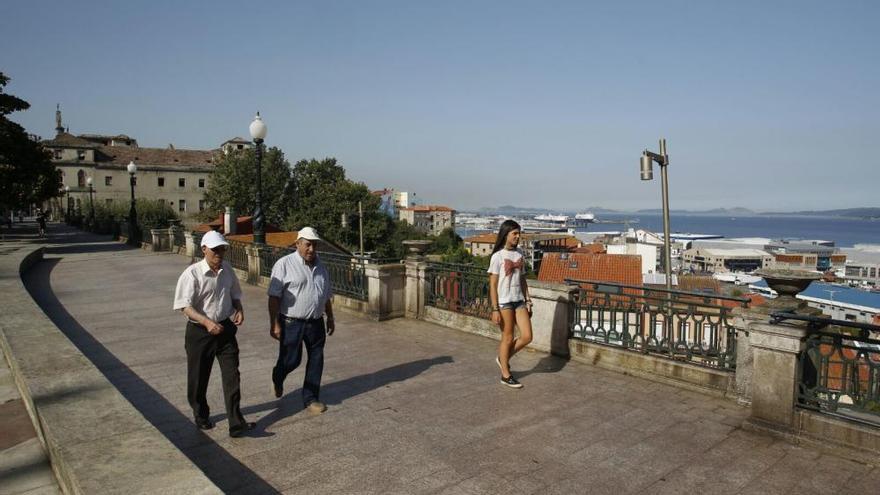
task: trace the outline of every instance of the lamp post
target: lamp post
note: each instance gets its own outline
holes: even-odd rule
[[[134,187],[135,189],[136,179],[135,175],[137,170],[136,164],[131,160],[127,166],[127,170],[130,176],[131,201],[129,215],[129,243],[135,245],[137,241],[133,240],[136,236],[137,230],[137,214],[136,209]]]
[[[87,183],[89,190],[90,207],[89,218],[89,224],[91,225],[94,223],[95,217],[93,198],[94,187],[93,186],[93,180],[92,176],[87,178]]]
[[[72,198],[70,194],[70,186],[65,186],[64,191],[67,197],[66,219],[66,223],[70,225],[71,219]]]
[[[653,180],[652,163],[656,162],[661,168],[662,197],[663,207],[664,249],[664,257],[665,285],[667,290],[671,290],[671,258],[670,235],[670,227],[668,193],[667,167],[669,163],[669,159],[666,148],[666,140],[661,138],[659,142],[660,150],[659,154],[644,150],[640,162],[642,180]]]
[[[258,111],[256,115],[248,128],[255,144],[256,166],[256,202],[252,220],[253,226],[253,239],[254,245],[260,246],[265,244],[264,221],[264,215],[262,211],[262,190],[261,175],[262,145],[267,132],[267,128],[260,116]]]

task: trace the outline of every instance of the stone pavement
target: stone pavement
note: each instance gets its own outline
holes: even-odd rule
[[[289,377],[282,400],[273,399],[269,377],[278,345],[268,337],[265,289],[243,284],[246,321],[239,330],[244,413],[259,426],[250,438],[228,438],[216,365],[209,393],[217,428],[206,433],[193,428],[185,397],[184,320],[170,309],[175,280],[189,260],[179,255],[146,253],[89,234],[72,234],[64,230],[51,240],[64,242],[46,250],[46,259],[24,275],[27,288],[51,319],[151,423],[227,493],[677,493],[696,490],[723,493],[877,493],[880,489],[880,468],[825,454],[739,429],[748,411],[733,402],[532,352],[515,357],[512,369],[526,387],[518,392],[499,385],[494,341],[420,321],[400,319],[379,323],[339,310],[337,333],[328,338],[322,396],[330,409],[317,417],[304,412],[299,396],[302,368]]]

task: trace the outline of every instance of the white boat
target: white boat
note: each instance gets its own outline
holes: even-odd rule
[[[595,221],[595,214],[588,212],[583,212],[575,214],[575,220],[579,222],[591,223]]]
[[[546,222],[554,224],[565,224],[569,221],[569,216],[565,215],[542,214],[534,217],[534,220],[541,222]]]

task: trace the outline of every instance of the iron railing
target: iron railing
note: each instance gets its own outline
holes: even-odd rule
[[[230,240],[228,240],[229,245],[225,258],[233,267],[242,270],[247,271],[249,267],[248,258],[246,250],[246,246],[251,244]]]
[[[799,406],[805,408],[875,426],[880,426],[880,326],[780,312],[772,314],[771,324],[786,320],[807,321],[809,333],[805,341],[805,346],[799,357],[800,373],[797,389]]]
[[[736,330],[731,324],[731,311],[735,306],[747,307],[749,300],[706,293],[672,290],[585,280],[565,280],[570,284],[575,284],[570,306],[571,314],[570,338],[572,338],[688,362],[693,364],[725,370],[734,370],[736,366]]]
[[[355,299],[366,301],[368,296],[368,288],[365,271],[366,259],[360,257],[328,252],[319,252],[318,257],[327,269],[330,276],[333,293],[346,296]],[[294,252],[294,248],[285,248],[266,246],[260,250],[260,266],[261,276],[271,277],[272,268],[279,259]]]
[[[489,278],[486,268],[468,265],[431,262],[427,264],[426,275],[427,295],[426,304],[442,309],[487,319],[491,316],[491,304],[489,296]]]

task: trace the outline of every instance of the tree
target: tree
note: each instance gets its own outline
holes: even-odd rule
[[[255,178],[256,158],[254,149],[247,149],[233,151],[220,157],[214,169],[205,197],[214,219],[227,207],[232,206],[239,215],[251,215],[255,207],[256,195],[256,182]],[[289,163],[280,149],[273,147],[264,152],[261,166],[262,198],[262,206],[267,223],[281,225],[288,214],[291,196],[286,188],[291,178],[291,171]]]
[[[301,160],[294,165],[291,186],[288,191],[292,196],[292,204],[286,223],[287,228],[294,230],[307,226],[315,227],[322,236],[356,250],[359,245],[358,201],[362,206],[363,215],[364,245],[365,251],[377,251],[389,236],[393,228],[393,223],[389,217],[381,211],[381,199],[371,193],[365,184],[352,181],[346,178],[344,167],[337,164],[336,158],[328,158],[321,160]],[[342,216],[345,216],[347,226],[343,226]]]
[[[0,205],[5,209],[23,208],[31,204],[43,202],[59,194],[61,183],[60,178],[53,165],[49,154],[37,141],[28,136],[24,128],[18,124],[9,120],[6,115],[19,111],[27,110],[30,106],[27,102],[12,95],[2,93],[10,79],[0,71]]]

